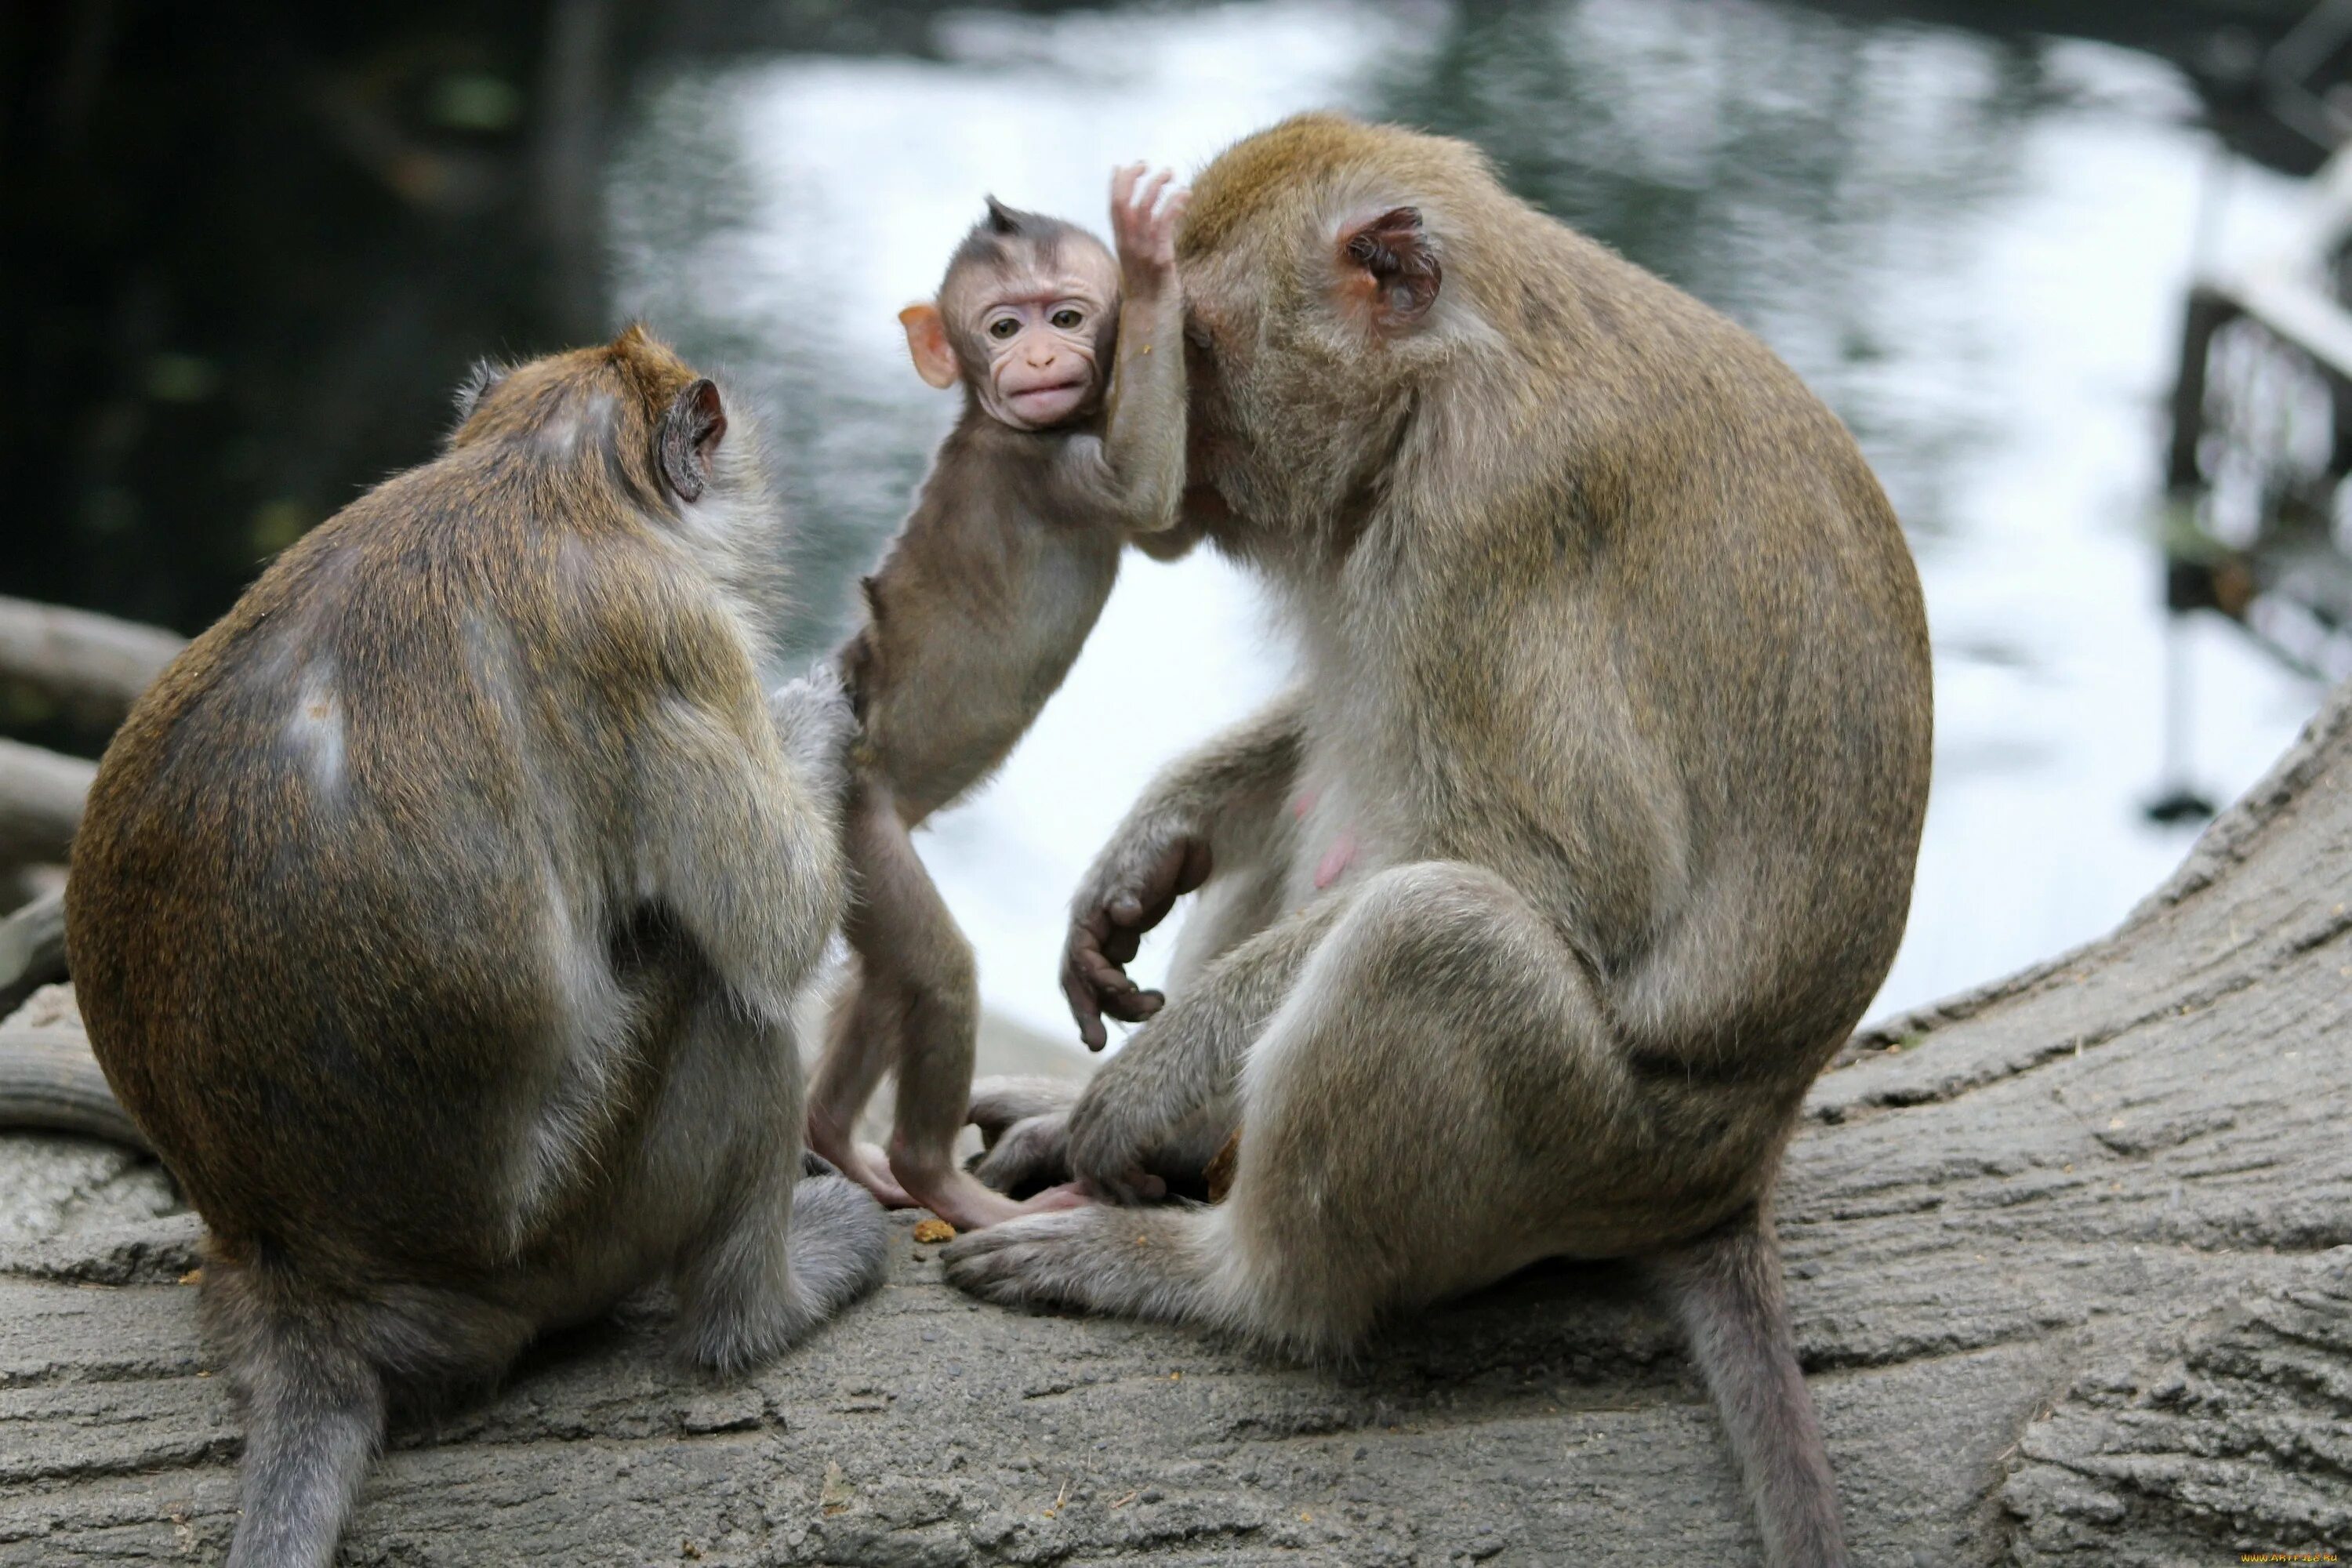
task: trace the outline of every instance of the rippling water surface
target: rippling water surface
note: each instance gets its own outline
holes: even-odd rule
[[[1771,342],[1851,424],[1904,518],[1925,579],[1937,656],[1937,768],[1909,935],[1879,1008],[1930,1000],[2101,932],[2179,860],[2194,832],[2150,826],[2138,808],[2159,785],[2166,626],[2155,535],[2162,405],[2204,184],[2217,165],[2186,87],[2162,61],[2088,44],[2002,41],[1917,25],[1846,21],[1777,5],[1638,0],[1479,9],[1273,2],[1033,20],[976,13],[950,26],[938,60],[785,58],[672,75],[644,93],[610,176],[618,299],[757,392],[798,518],[803,646],[827,644],[846,620],[846,584],[893,530],[953,408],[908,365],[894,312],[927,293],[984,193],[1101,225],[1108,168],[1138,156],[1193,168],[1230,140],[1293,110],[1328,105],[1473,137],[1495,154],[1517,191],[1726,310]],[[1159,763],[1270,695],[1286,671],[1286,649],[1244,576],[1204,553],[1173,567],[1131,558],[1098,630],[1062,693],[998,781],[922,835],[925,854],[977,946],[992,1005],[1066,1035],[1053,979],[1065,900],[1087,859]],[[2252,784],[2312,710],[2318,693],[2215,623],[2183,633],[2192,775],[2219,799]],[[2233,169],[2214,244],[2275,244],[2295,200],[2286,181]]]

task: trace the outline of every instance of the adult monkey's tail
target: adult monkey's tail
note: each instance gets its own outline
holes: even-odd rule
[[[1816,1413],[1797,1359],[1784,1295],[1780,1258],[1766,1210],[1759,1204],[1699,1239],[1649,1260],[1650,1268],[1671,1302],[1727,1431],[1771,1568],[1843,1568],[1848,1563],[1834,1486]]]
[[[241,1469],[241,1512],[229,1554],[230,1568],[326,1568],[384,1427],[386,1397],[379,1371],[333,1325],[273,1313],[259,1302],[251,1269],[216,1258],[206,1267],[205,1309],[218,1327],[247,1405],[247,1436]],[[53,1027],[0,1033],[0,1125],[87,1133],[146,1152],[152,1145],[112,1094],[80,1028]]]
[[[381,1374],[363,1357],[310,1325],[272,1321],[238,1350],[247,1405],[246,1443],[241,1469],[241,1513],[228,1557],[229,1568],[327,1568],[384,1427],[386,1396]]]

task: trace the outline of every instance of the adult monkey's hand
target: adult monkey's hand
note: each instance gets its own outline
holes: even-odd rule
[[[1132,1023],[1151,1018],[1165,1002],[1161,993],[1139,987],[1124,969],[1136,957],[1142,937],[1167,916],[1178,898],[1201,887],[1211,874],[1212,858],[1207,837],[1188,825],[1163,820],[1130,823],[1099,857],[1074,899],[1061,984],[1084,1044],[1097,1052],[1107,1044],[1104,1016]]]
[[[1167,766],[1148,788],[1097,858],[1075,895],[1063,968],[1063,987],[1083,1039],[1091,1050],[1106,1045],[1103,1016],[1140,1023],[1157,1015],[1165,998],[1137,986],[1125,972],[1144,934],[1166,918],[1176,899],[1202,886],[1213,874],[1212,837],[1230,826],[1273,823],[1296,784],[1304,738],[1305,693],[1295,689]],[[1234,868],[1268,849],[1253,842],[1265,835],[1244,832],[1236,841],[1240,859],[1228,856]]]

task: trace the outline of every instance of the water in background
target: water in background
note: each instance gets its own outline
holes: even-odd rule
[[[1927,586],[1938,683],[1936,778],[1909,934],[1879,1010],[1930,1000],[2099,934],[2179,862],[2194,830],[2150,826],[2138,808],[2159,784],[2165,628],[2155,530],[2162,417],[2203,182],[2216,159],[2172,67],[2095,44],[2012,40],[1761,5],[1610,0],[1552,6],[1449,8],[1273,0],[1199,9],[1024,18],[977,13],[945,28],[940,59],[794,58],[688,68],[646,89],[609,174],[616,300],[757,392],[799,521],[803,647],[825,645],[846,621],[846,585],[894,528],[953,408],[908,366],[894,312],[927,293],[984,193],[1102,225],[1107,170],[1138,156],[1192,169],[1229,141],[1294,110],[1328,105],[1472,137],[1495,155],[1515,190],[1747,323],[1790,362],[1852,426],[1905,520]],[[991,1005],[1069,1037],[1054,980],[1065,900],[1087,860],[1159,763],[1264,700],[1282,681],[1286,657],[1244,577],[1204,552],[1172,567],[1135,557],[1064,692],[996,783],[922,835],[923,852],[977,948]],[[2256,780],[2315,706],[2319,689],[2274,665],[2218,620],[2188,623],[2194,780],[2225,800]],[[2259,246],[2293,207],[2289,183],[2243,168],[2230,182],[2227,239]]]

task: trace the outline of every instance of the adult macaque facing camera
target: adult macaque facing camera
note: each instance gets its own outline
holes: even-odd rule
[[[1546,1256],[1643,1258],[1674,1303],[1728,1429],[1774,1565],[1845,1561],[1833,1481],[1789,1327],[1767,1202],[1804,1092],[1874,996],[1903,934],[1927,792],[1932,731],[1928,653],[1917,577],[1895,517],[1846,430],[1766,347],[1709,309],[1512,197],[1465,143],[1310,114],[1236,143],[1200,175],[1177,250],[1186,280],[1193,482],[1214,493],[1206,536],[1272,584],[1298,636],[1302,679],[1275,708],[1164,771],[1102,852],[1076,898],[1065,981],[1083,1032],[1099,1041],[1101,1015],[1150,1019],[1061,1116],[1041,1096],[982,1085],[975,1108],[1001,1135],[983,1171],[1003,1183],[1073,1177],[1113,1202],[1025,1217],[959,1240],[945,1253],[950,1279],[979,1295],[1207,1323],[1311,1352],[1358,1345],[1381,1317],[1479,1288]],[[1124,973],[1136,938],[1193,886],[1202,893],[1164,1007]],[[1218,1206],[1121,1207],[1236,1132],[1230,1195]]]
[[[885,1232],[873,1200],[837,1176],[802,1180],[802,1094],[791,1009],[842,905],[835,800],[852,718],[831,673],[765,695],[757,678],[781,523],[719,391],[635,326],[612,343],[478,377],[442,455],[379,486],[288,550],[139,701],[101,762],[74,848],[67,901],[68,953],[91,1043],[116,1093],[208,1225],[204,1311],[247,1404],[242,1507],[229,1561],[239,1568],[328,1563],[394,1397],[494,1378],[540,1331],[589,1318],[656,1278],[676,1283],[684,1352],[720,1373],[767,1360],[880,1278]]]
[[[841,658],[861,722],[845,828],[855,888],[845,930],[856,963],[833,1016],[810,1107],[810,1145],[891,1205],[919,1205],[968,1228],[1075,1200],[1066,1193],[1015,1204],[954,1164],[952,1144],[965,1120],[980,1016],[973,955],[911,845],[910,830],[998,768],[1066,674],[1112,588],[1123,543],[1133,538],[1163,554],[1181,550],[1185,384],[1173,237],[1185,195],[1136,164],[1114,175],[1110,209],[1118,256],[1073,225],[991,204],[952,257],[937,300],[901,312],[915,365],[934,387],[962,389],[965,403],[900,533],[864,590],[869,616]],[[897,1072],[895,1131],[887,1152],[854,1143],[850,1131],[883,1073]]]

